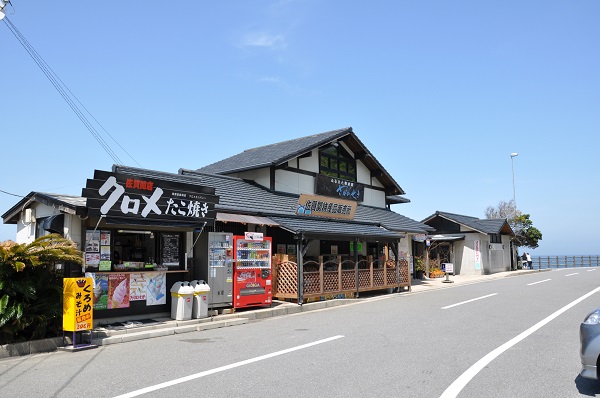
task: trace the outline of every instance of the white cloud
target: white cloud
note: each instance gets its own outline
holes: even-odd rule
[[[258,47],[274,49],[284,49],[287,45],[284,36],[280,35],[271,35],[264,33],[249,33],[244,36],[241,41],[241,45],[245,47]]]

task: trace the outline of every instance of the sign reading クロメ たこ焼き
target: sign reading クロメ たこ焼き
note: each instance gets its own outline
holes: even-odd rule
[[[182,222],[198,224],[214,220],[216,215],[214,205],[219,202],[214,188],[152,177],[133,175],[95,170],[93,180],[88,179],[86,185],[82,192],[82,196],[87,198],[88,215],[93,216],[104,216],[122,219],[144,219],[149,220]]]

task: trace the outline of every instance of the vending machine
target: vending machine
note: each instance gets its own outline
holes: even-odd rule
[[[272,277],[271,268],[272,238],[268,237],[264,237],[262,233],[248,232],[243,236],[234,236],[234,260],[233,303],[234,308],[241,308],[255,306],[262,306],[271,305],[272,301]]]
[[[209,301],[209,308],[231,307],[233,298],[233,257],[233,240],[233,234],[224,232],[209,232],[208,237],[208,274],[206,280],[210,288]]]

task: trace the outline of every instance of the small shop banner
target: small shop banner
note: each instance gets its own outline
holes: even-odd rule
[[[63,330],[73,332],[85,330],[91,330],[93,327],[93,278],[64,278],[63,287]]]

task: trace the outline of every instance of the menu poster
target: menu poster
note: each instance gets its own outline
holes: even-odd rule
[[[101,246],[100,249],[100,259],[103,260],[110,260],[110,255],[111,251],[110,250],[110,246]]]
[[[103,246],[109,246],[110,244],[110,231],[101,231],[100,236],[100,245]]]
[[[155,273],[146,273],[147,278],[148,280],[147,287],[146,306],[155,305],[159,305],[166,304],[166,274],[163,272],[159,272]]]
[[[99,265],[100,261],[100,253],[90,253],[86,252],[85,255],[85,262],[87,266],[92,266],[96,267]]]
[[[147,295],[148,273],[131,273],[130,276],[130,301],[147,301]]]
[[[130,274],[109,274],[108,285],[108,309],[121,308],[128,308],[130,299],[129,298],[130,293],[129,289],[130,281]]]
[[[85,252],[94,252],[96,253],[100,251],[100,231],[96,230],[97,231],[86,230]]]
[[[99,266],[98,271],[110,271],[111,269],[112,264],[110,260],[100,260],[99,262]]]
[[[179,246],[180,248],[179,239],[180,238],[179,234],[167,234],[165,233],[161,235],[162,237],[162,265],[171,266],[179,266],[180,262],[179,261]]]
[[[93,282],[94,302],[93,310],[104,310],[108,308],[108,275],[104,274],[89,273],[85,273],[85,278],[92,278]]]

